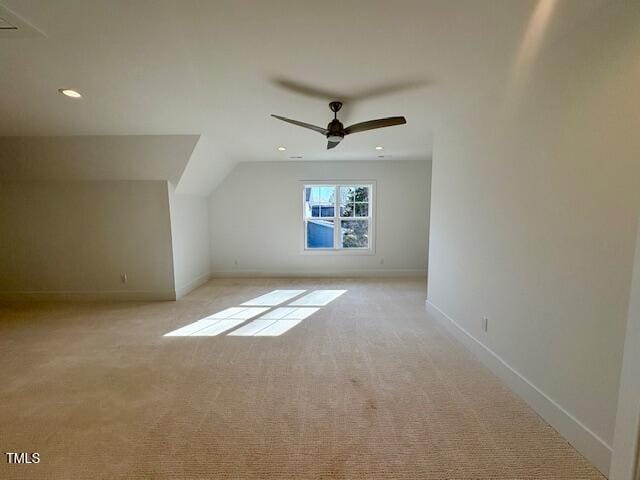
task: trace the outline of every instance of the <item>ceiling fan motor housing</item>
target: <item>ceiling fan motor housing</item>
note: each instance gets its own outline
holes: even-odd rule
[[[345,134],[343,124],[338,120],[334,118],[327,126],[327,132],[326,136],[329,141],[340,141],[344,138]]]

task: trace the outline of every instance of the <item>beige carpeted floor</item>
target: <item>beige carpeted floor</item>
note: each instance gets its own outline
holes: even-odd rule
[[[215,279],[179,302],[100,304],[17,304],[0,306],[0,451],[39,452],[42,460],[38,465],[9,465],[0,461],[0,478],[57,479],[182,479],[317,479],[321,478],[410,479],[600,479],[599,473],[547,424],[493,376],[424,312],[425,280],[311,280]],[[343,288],[349,291],[280,337],[163,337],[164,333],[277,288]]]

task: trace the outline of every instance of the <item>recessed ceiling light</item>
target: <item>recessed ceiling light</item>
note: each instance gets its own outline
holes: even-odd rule
[[[277,146],[277,150],[281,151],[285,151],[286,149],[287,148],[283,146],[279,146],[278,148]]]
[[[58,89],[59,93],[71,98],[82,98],[82,96],[78,91],[71,89]]]
[[[383,150],[384,147],[382,146],[376,146],[375,149],[378,150]]]

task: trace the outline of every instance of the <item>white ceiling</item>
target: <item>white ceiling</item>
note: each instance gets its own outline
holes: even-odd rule
[[[184,174],[185,191],[206,194],[237,161],[285,160],[297,154],[307,160],[378,159],[375,145],[385,145],[384,154],[395,160],[429,158],[439,118],[453,100],[460,101],[468,90],[501,89],[538,0],[434,0],[402,1],[210,0],[0,0],[12,16],[43,35],[1,36],[0,45],[0,136],[152,135],[202,135]],[[347,103],[340,117],[345,124],[394,115],[405,115],[409,124],[350,136],[333,151],[326,151],[326,141],[320,134],[269,118],[272,113],[323,126],[331,119],[327,98],[310,97],[282,88],[277,80],[299,82],[351,98],[370,90],[409,84],[405,89]],[[559,2],[545,40],[549,46],[608,0],[554,0]],[[62,87],[78,89],[85,98],[73,101],[56,93]],[[10,160],[0,147],[0,159]],[[280,144],[288,147],[285,153],[276,149]]]

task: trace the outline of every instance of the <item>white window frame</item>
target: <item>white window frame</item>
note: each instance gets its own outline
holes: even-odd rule
[[[313,181],[300,181],[300,208],[302,223],[302,253],[313,255],[375,255],[375,250],[376,186],[376,182],[372,180],[322,180],[324,181],[313,180]],[[334,221],[334,248],[307,248],[307,234],[305,208],[305,186],[323,186],[335,188],[335,201],[334,216],[330,217],[318,217]],[[341,186],[365,186],[369,188],[368,217],[340,217],[340,203],[339,190]],[[368,220],[368,247],[352,248],[345,248],[341,247],[341,220],[358,220],[356,219]]]

